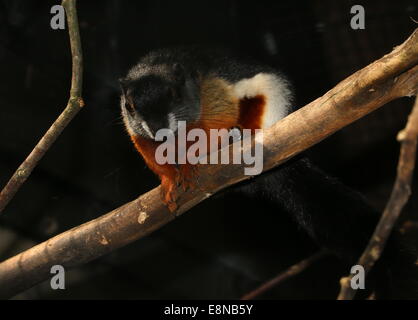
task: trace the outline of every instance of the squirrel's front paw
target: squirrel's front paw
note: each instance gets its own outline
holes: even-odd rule
[[[176,184],[171,181],[172,180],[166,179],[162,179],[161,184],[161,196],[163,201],[171,212],[172,212],[176,211],[178,207],[177,203],[178,197]]]
[[[177,202],[179,197],[178,191],[181,190],[184,192],[190,190],[194,190],[199,188],[197,171],[197,167],[193,165],[184,165],[177,169],[175,177],[163,177],[161,181],[162,191],[162,199],[172,213],[178,208]]]
[[[177,182],[177,186],[182,188],[183,191],[192,190],[198,188],[198,181],[197,166],[193,165],[184,165],[180,167],[176,182]]]

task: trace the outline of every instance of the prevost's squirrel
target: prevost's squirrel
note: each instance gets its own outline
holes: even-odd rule
[[[178,121],[186,121],[188,128],[200,128],[204,130],[237,128],[246,129],[263,129],[269,127],[294,110],[291,85],[282,73],[269,66],[247,58],[243,58],[223,49],[204,48],[196,46],[165,49],[154,51],[145,56],[128,73],[126,77],[120,80],[122,90],[121,101],[121,111],[126,128],[135,146],[150,169],[160,177],[163,193],[163,200],[172,211],[176,209],[176,186],[193,187],[193,170],[190,164],[181,165],[159,164],[155,161],[155,151],[159,143],[153,140],[158,129],[168,128],[176,132]],[[234,188],[257,201],[268,200],[276,204],[278,211],[287,211],[295,220],[320,246],[329,250],[346,262],[348,271],[350,266],[355,264],[365,247],[378,221],[379,214],[367,204],[361,195],[323,172],[304,155],[297,157]],[[415,262],[416,257],[402,247],[396,230],[389,240],[383,254],[374,269],[368,282],[370,290],[374,291],[377,298],[418,298],[417,286],[418,274]]]

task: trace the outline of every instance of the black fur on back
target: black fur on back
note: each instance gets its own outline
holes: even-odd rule
[[[192,73],[197,72],[203,76],[212,75],[216,75],[232,83],[234,83],[245,78],[250,78],[261,72],[272,73],[283,75],[277,70],[267,65],[265,65],[247,56],[238,53],[226,48],[217,48],[201,46],[183,46],[156,50],[151,52],[142,58],[138,64],[151,65],[167,64],[170,65],[180,65],[184,67],[186,73]]]

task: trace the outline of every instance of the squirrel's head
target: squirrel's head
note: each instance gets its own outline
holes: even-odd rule
[[[199,86],[197,76],[187,72],[178,63],[171,66],[165,65],[139,66],[131,71],[125,79],[121,79],[120,83],[122,91],[121,101],[122,115],[126,126],[130,135],[139,135],[146,138],[154,139],[156,132],[160,129],[170,129],[175,133],[177,130],[177,121],[184,121],[189,124],[199,119],[200,111]]]

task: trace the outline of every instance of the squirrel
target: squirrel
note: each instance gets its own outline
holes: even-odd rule
[[[120,82],[121,88],[121,111],[126,129],[132,141],[148,167],[160,177],[163,200],[171,211],[176,211],[176,189],[180,184],[184,188],[193,188],[194,174],[193,165],[158,164],[155,159],[155,151],[159,143],[153,139],[159,129],[170,128],[175,134],[178,121],[186,121],[187,128],[216,129],[266,129],[295,110],[293,103],[293,92],[291,84],[280,71],[246,57],[239,56],[227,50],[194,46],[163,49],[150,52],[139,61]],[[379,213],[371,207],[361,195],[323,172],[311,162],[307,156],[302,154],[280,166],[233,187],[235,191],[257,200],[267,200],[275,204],[277,208],[290,214],[294,219],[320,247],[325,248],[350,266],[355,264],[367,244],[379,218]],[[418,275],[415,263],[416,256],[405,249],[396,229],[391,236],[381,257],[367,279],[377,298],[414,298],[418,297],[417,284]]]
[[[179,166],[167,164],[161,165],[155,162],[155,150],[159,143],[153,140],[158,129],[168,128],[176,133],[178,121],[185,121],[188,128],[200,128],[205,130],[238,128],[245,129],[262,129],[267,128],[288,114],[290,110],[292,95],[289,83],[284,76],[270,68],[259,65],[251,61],[245,62],[226,56],[225,52],[220,49],[203,50],[197,47],[186,49],[178,48],[155,51],[144,57],[137,65],[132,68],[124,79],[120,79],[122,91],[121,103],[123,119],[127,130],[136,148],[144,159],[148,167],[160,177],[164,201],[172,212],[176,209],[176,186],[180,184],[185,188],[193,187],[193,167],[187,164]]]

